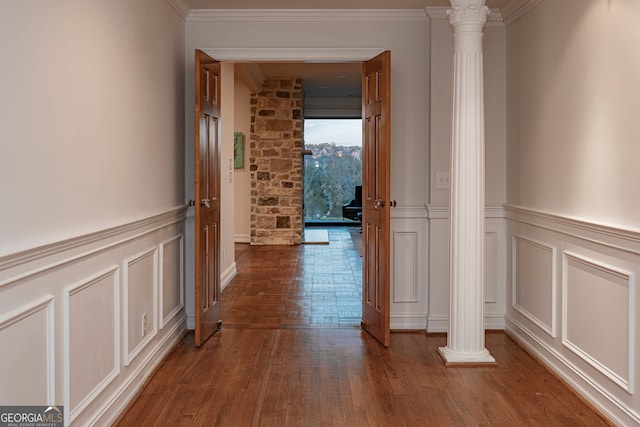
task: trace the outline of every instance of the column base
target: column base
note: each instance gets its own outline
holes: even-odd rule
[[[495,359],[490,354],[488,350],[476,351],[470,352],[453,350],[447,347],[439,347],[438,352],[447,367],[462,367],[489,366],[497,366]]]

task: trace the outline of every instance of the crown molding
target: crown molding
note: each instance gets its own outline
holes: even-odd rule
[[[501,10],[504,22],[507,26],[514,22],[521,17],[531,10],[536,6],[542,2],[542,0],[515,0],[508,4]]]
[[[168,4],[169,3],[182,19],[186,21],[190,14],[191,10],[190,6],[184,1],[186,0],[167,0]]]
[[[307,21],[320,22],[381,22],[414,22],[426,21],[425,10],[418,9],[297,9],[193,9],[186,20],[192,22],[234,22],[238,21],[259,22],[277,22],[290,21],[303,22]],[[174,2],[183,0],[170,0]]]
[[[428,20],[445,20],[449,21],[449,15],[448,11],[452,8],[444,6],[437,7],[425,7],[425,13]],[[500,10],[494,8],[490,10],[490,13],[487,17],[486,26],[499,26],[504,25],[503,15],[501,14]]]

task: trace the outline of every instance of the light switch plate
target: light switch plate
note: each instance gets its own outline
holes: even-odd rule
[[[435,184],[436,189],[448,189],[450,188],[449,181],[449,172],[436,172],[436,186]]]

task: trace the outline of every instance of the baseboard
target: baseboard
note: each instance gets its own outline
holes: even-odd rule
[[[170,332],[165,335],[157,344],[155,348],[125,383],[105,402],[92,420],[86,425],[112,425],[122,414],[137,396],[155,370],[160,364],[168,353],[181,341],[184,336],[185,330],[185,321],[186,317],[184,317],[173,326]]]
[[[401,315],[390,315],[390,330],[426,330],[427,323],[427,319],[424,314],[420,315],[403,314]]]
[[[237,243],[251,243],[251,239],[250,235],[239,234],[235,234],[237,235],[234,235],[234,242]]]
[[[604,416],[617,425],[640,425],[640,415],[630,408],[625,407],[624,403],[608,393],[599,385],[583,373],[566,358],[525,326],[510,316],[506,316],[505,332],[542,363]]]
[[[220,289],[221,291],[225,289],[230,283],[237,274],[237,266],[235,262],[234,262],[222,273],[220,285]]]

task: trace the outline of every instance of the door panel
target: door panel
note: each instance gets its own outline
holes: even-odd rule
[[[219,195],[220,191],[219,174],[220,131],[219,127],[220,113],[220,64],[198,49],[196,53],[195,70],[195,187],[195,237],[195,345],[199,346],[218,329],[220,320],[220,284],[219,263],[220,245],[219,230],[220,210]]]
[[[363,314],[362,327],[385,346],[390,344],[389,318],[390,280],[390,173],[390,52],[386,51],[363,64],[363,222]]]

